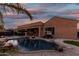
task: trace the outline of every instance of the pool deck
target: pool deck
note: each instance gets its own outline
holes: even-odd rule
[[[62,41],[67,40],[73,40],[71,39],[53,39],[55,40],[51,39],[42,39],[44,40],[52,42],[54,41],[62,47],[64,48],[64,52],[59,52],[55,50],[46,50],[32,51],[26,51],[25,53],[23,52],[19,52],[14,55],[15,56],[79,56],[79,47],[73,45],[67,44]],[[79,40],[75,40],[75,41],[79,41]],[[1,39],[0,38],[0,40],[1,40]]]

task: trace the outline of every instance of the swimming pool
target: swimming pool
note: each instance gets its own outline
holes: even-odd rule
[[[55,50],[60,46],[58,45],[54,42],[48,42],[44,40],[36,39],[38,40],[32,40],[25,38],[19,38],[18,41],[19,46],[25,50],[33,51],[38,50],[50,50],[55,49]]]

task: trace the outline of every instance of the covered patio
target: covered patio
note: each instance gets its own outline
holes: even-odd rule
[[[26,30],[25,35],[26,36],[31,36],[38,37],[42,37],[43,31],[43,26],[44,24],[40,21],[38,22],[32,23],[24,25],[23,24],[20,28],[19,26],[20,29],[25,29]]]
[[[39,36],[39,32],[38,34],[39,30],[38,28],[30,28],[26,30],[28,31],[26,32],[27,34],[25,35],[30,36]]]

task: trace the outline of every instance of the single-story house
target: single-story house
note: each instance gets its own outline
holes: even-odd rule
[[[51,34],[53,37],[54,38],[64,38],[75,39],[79,38],[79,27],[78,29],[79,25],[79,20],[71,19],[60,17],[55,17],[57,16],[54,17],[50,19],[46,22],[44,23],[40,21],[41,22],[37,22],[24,25],[17,27],[20,29],[26,29],[27,30],[26,35],[29,36],[27,35],[32,36],[32,35],[35,36],[41,37],[47,34]]]

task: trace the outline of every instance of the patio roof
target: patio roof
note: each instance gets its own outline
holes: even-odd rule
[[[35,27],[42,26],[44,23],[40,21],[39,22],[35,22],[33,23],[27,24],[20,26],[17,27],[20,29],[22,29],[26,28]]]

